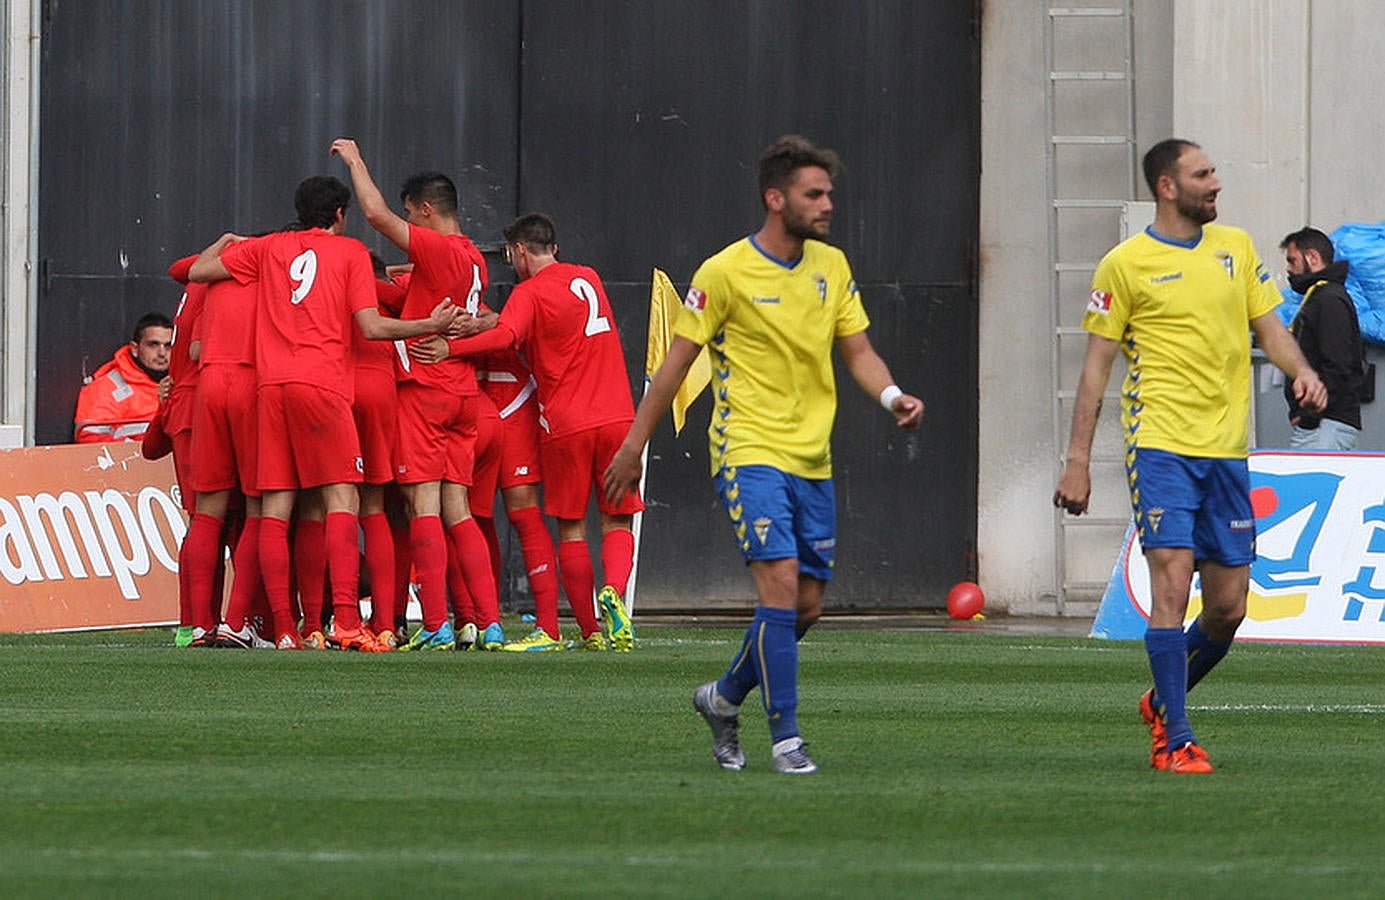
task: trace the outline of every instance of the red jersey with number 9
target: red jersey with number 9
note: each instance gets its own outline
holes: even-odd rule
[[[256,328],[256,365],[259,384],[306,383],[316,385],[350,399],[354,393],[354,374],[351,362],[351,338],[356,311],[376,306],[373,270],[367,249],[360,241],[318,229],[280,232],[235,243],[222,253],[221,260],[232,276],[242,283],[258,281]]]
[[[536,380],[545,440],[611,423],[633,421],[634,409],[624,354],[604,286],[593,268],[555,261],[519,283],[507,299],[500,318],[516,333],[518,344]]]

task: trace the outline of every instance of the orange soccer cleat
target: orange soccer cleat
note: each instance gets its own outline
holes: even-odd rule
[[[1168,754],[1166,729],[1161,717],[1153,707],[1153,690],[1149,689],[1139,698],[1139,711],[1142,719],[1149,729],[1151,740],[1150,765],[1157,769],[1165,769]]]
[[[1214,769],[1205,750],[1195,743],[1189,742],[1177,749],[1166,753],[1165,757],[1166,762],[1162,770],[1178,774],[1203,774],[1212,773]]]

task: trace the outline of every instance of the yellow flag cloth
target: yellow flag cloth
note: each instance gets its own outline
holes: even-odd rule
[[[674,324],[683,303],[666,273],[655,267],[651,287],[649,321],[645,369],[646,379],[651,379],[663,362],[674,335]],[[676,435],[685,426],[687,410],[710,381],[711,367],[708,352],[704,346],[672,401],[672,412]]]

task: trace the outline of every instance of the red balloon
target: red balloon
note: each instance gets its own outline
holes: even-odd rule
[[[969,620],[981,612],[985,603],[984,593],[978,584],[968,581],[958,583],[952,587],[947,596],[947,609],[951,618],[961,620]]]

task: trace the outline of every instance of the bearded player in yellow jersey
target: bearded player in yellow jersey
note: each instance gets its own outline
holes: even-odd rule
[[[714,408],[709,431],[712,472],[757,589],[759,605],[743,644],[724,676],[697,689],[693,705],[712,728],[714,757],[724,769],[739,770],[746,765],[738,734],[739,705],[758,684],[769,720],[774,769],[786,774],[812,774],[818,767],[807,754],[797,725],[797,640],[820,615],[835,551],[835,503],[831,473],[830,435],[837,407],[831,349],[836,345],[855,381],[889,410],[900,427],[916,428],[924,411],[922,401],[900,390],[865,334],[869,323],[844,253],[823,242],[829,233],[836,155],[792,134],[766,148],[759,163],[760,193],[766,212],[761,229],[706,260],[694,276],[665,361],[655,374],[629,432],[603,477],[607,493],[615,501],[639,482],[641,451],[704,344],[712,347]]]
[[[1188,723],[1185,694],[1224,657],[1245,614],[1255,534],[1247,465],[1250,382],[1250,330],[1270,360],[1292,380],[1294,396],[1310,411],[1324,407],[1326,390],[1273,310],[1281,300],[1245,231],[1213,224],[1220,184],[1207,154],[1195,143],[1171,138],[1152,147],[1143,159],[1144,176],[1157,202],[1154,224],[1110,250],[1097,267],[1083,325],[1090,335],[1075,404],[1066,463],[1053,502],[1075,516],[1086,510],[1090,493],[1089,461],[1097,419],[1117,351],[1124,351],[1128,373],[1122,389],[1122,421],[1135,526],[1150,571],[1152,607],[1145,640],[1155,687],[1140,698],[1139,710],[1151,734],[1151,765],[1179,774],[1209,773],[1214,769]],[[1202,612],[1185,632],[1183,628],[1194,570],[1201,571]]]

